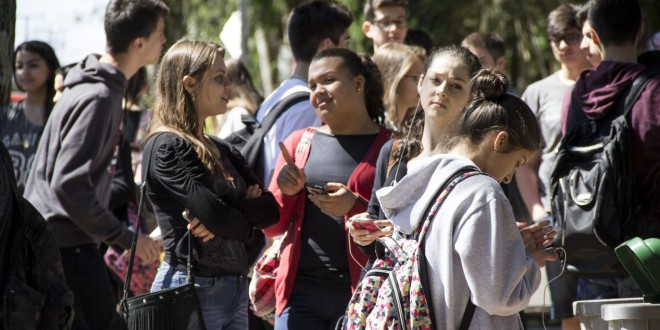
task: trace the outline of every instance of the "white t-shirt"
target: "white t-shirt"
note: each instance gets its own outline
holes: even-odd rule
[[[293,132],[297,130],[312,126],[320,126],[321,122],[309,101],[304,101],[296,104],[287,109],[276,121],[268,132],[264,135],[264,146],[263,150],[264,164],[264,184],[268,186],[280,151],[278,143],[283,141]],[[278,88],[266,98],[256,116],[259,122],[263,121],[264,117],[272,110],[279,101],[291,94],[296,92],[305,91],[311,92],[305,81],[297,77],[291,77],[283,82]]]
[[[561,115],[563,100],[567,92],[573,86],[562,81],[559,76],[559,70],[553,74],[528,86],[522,96],[522,100],[526,102],[536,116],[539,122],[545,145],[539,160],[538,179],[539,196],[546,211],[550,212],[550,202],[549,198],[550,190],[550,177],[556,161],[556,155],[555,151],[558,147],[562,137],[561,128]]]

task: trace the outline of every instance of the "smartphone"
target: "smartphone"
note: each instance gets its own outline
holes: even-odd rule
[[[305,184],[305,186],[309,193],[320,195],[327,195],[328,193],[325,189],[325,187],[321,185],[309,184]]]
[[[354,217],[350,219],[354,228],[359,229],[361,229],[371,231],[376,231],[380,230],[380,228],[374,224],[373,220],[369,218],[359,217]]]

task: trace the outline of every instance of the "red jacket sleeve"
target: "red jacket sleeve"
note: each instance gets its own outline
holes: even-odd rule
[[[277,178],[282,168],[286,163],[281,153],[278,156],[271,181],[268,189],[272,192],[280,208],[280,214],[279,221],[275,224],[262,230],[267,237],[274,237],[283,234],[287,229],[300,202],[304,202],[305,194],[301,192],[297,195],[293,196],[284,195],[277,184]],[[283,143],[287,150],[299,167],[304,167],[304,163],[307,159],[296,159],[301,156],[295,154],[296,147],[305,129],[293,132]]]

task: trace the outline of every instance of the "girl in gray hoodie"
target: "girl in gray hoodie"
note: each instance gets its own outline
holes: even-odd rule
[[[425,216],[425,211],[438,190],[457,170],[469,166],[475,166],[487,174],[468,177],[447,197],[431,222],[425,242],[426,259],[435,326],[439,329],[454,329],[458,327],[469,299],[477,306],[469,329],[523,329],[518,312],[526,307],[534,291],[538,288],[541,277],[540,268],[546,259],[553,259],[554,255],[544,252],[543,248],[552,242],[554,234],[549,227],[536,226],[532,229],[523,229],[523,236],[515,222],[511,207],[499,184],[509,182],[518,167],[537,155],[543,144],[537,121],[525,103],[515,96],[506,93],[508,81],[502,74],[483,69],[472,81],[473,101],[457,119],[454,132],[446,134],[436,155],[410,160],[408,174],[394,186],[380,189],[376,194],[386,215],[395,224],[395,235],[413,233]],[[425,112],[442,110],[425,107]]]

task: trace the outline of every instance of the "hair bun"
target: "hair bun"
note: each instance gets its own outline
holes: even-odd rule
[[[501,97],[507,93],[509,86],[509,79],[502,73],[493,69],[482,69],[473,77],[471,85],[471,90],[474,97],[489,100],[494,100]]]

